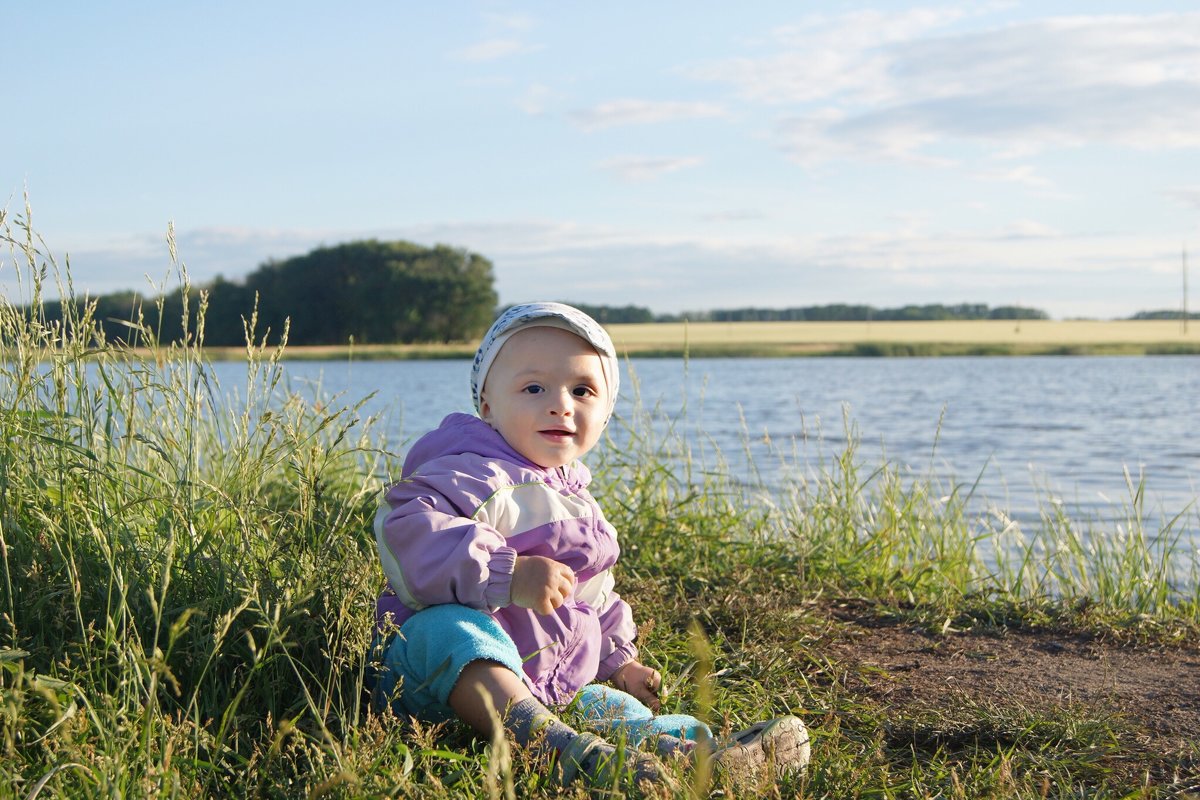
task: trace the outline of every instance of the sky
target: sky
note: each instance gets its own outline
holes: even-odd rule
[[[8,3],[4,13],[4,122],[0,126],[0,204],[11,227],[27,218],[81,295],[173,285],[168,228],[192,283],[243,277],[266,261],[300,255],[318,246],[376,237],[464,247],[491,259],[502,304],[545,299],[648,307],[657,312],[858,302],[877,306],[966,302],[1033,306],[1056,318],[1128,316],[1140,310],[1181,308],[1183,248],[1200,252],[1200,3],[1150,0],[1067,2],[678,2],[603,4],[548,2],[112,2]],[[15,301],[30,289],[10,251],[0,252],[0,290]]]

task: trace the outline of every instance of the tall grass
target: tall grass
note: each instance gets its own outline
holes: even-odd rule
[[[382,583],[369,526],[383,477],[397,466],[354,401],[293,392],[279,366],[287,331],[265,333],[248,319],[244,381],[220,385],[204,354],[205,301],[189,308],[187,272],[168,237],[168,279],[183,294],[185,342],[161,342],[162,306],[145,308],[132,325],[129,346],[106,342],[86,300],[75,296],[67,263],[61,266],[32,230],[27,207],[23,216],[0,215],[6,251],[0,274],[19,277],[23,297],[0,305],[0,797],[251,796],[561,797],[559,789],[519,751],[491,750],[456,727],[432,728],[366,713],[363,701],[375,597]],[[943,488],[885,465],[866,471],[858,461],[852,424],[844,448],[783,490],[762,479],[748,487],[732,479],[725,455],[683,433],[687,399],[679,412],[641,407],[627,420],[622,446],[606,448],[596,468],[596,492],[624,536],[623,589],[645,624],[646,657],[666,675],[666,708],[705,714],[719,728],[746,724],[766,713],[842,708],[815,718],[818,757],[808,777],[762,794],[893,795],[901,773],[914,794],[938,794],[950,786],[1022,788],[1010,775],[1019,756],[937,754],[918,760],[884,746],[876,710],[854,706],[807,676],[829,670],[796,613],[820,595],[856,595],[953,623],[962,613],[1023,613],[1081,599],[1111,615],[1197,622],[1196,558],[1182,547],[1183,517],[1151,536],[1142,529],[1139,491],[1118,534],[1079,527],[1052,507],[1040,532],[1019,531],[1002,517],[969,513],[970,487]],[[47,322],[37,308],[48,286],[67,300],[63,322]]]
[[[106,342],[87,302],[67,303],[63,323],[48,323],[37,303],[51,280],[62,297],[74,299],[70,278],[33,234],[27,217],[3,221],[10,262],[31,302],[24,310],[6,301],[0,307],[0,421],[0,543],[3,555],[3,598],[0,602],[0,676],[5,696],[0,721],[0,784],[23,794],[171,795],[221,791],[240,779],[294,781],[298,764],[310,761],[315,777],[340,765],[347,742],[361,735],[360,699],[369,626],[364,624],[379,583],[364,522],[375,500],[380,456],[354,406],[324,407],[287,389],[277,362],[280,349],[248,344],[244,385],[220,387],[202,354],[205,307],[187,308],[187,270],[171,256],[171,268],[184,296],[185,342],[159,342],[162,307],[145,309],[130,332],[145,359]]]
[[[673,537],[655,544],[655,557],[681,548],[692,554],[698,545],[706,556],[744,558],[744,549],[755,542],[770,552],[787,551],[803,581],[816,590],[847,593],[894,606],[919,606],[945,620],[974,608],[987,615],[1024,613],[1032,623],[1046,612],[1060,613],[1079,608],[1118,627],[1178,623],[1193,628],[1200,625],[1200,504],[1164,513],[1147,514],[1144,482],[1126,475],[1129,497],[1106,517],[1075,514],[1058,499],[1040,500],[1040,525],[1030,528],[976,495],[978,481],[948,482],[931,468],[923,474],[894,463],[864,464],[859,454],[860,437],[848,410],[839,439],[831,449],[820,431],[804,448],[771,441],[767,457],[751,453],[749,432],[743,422],[744,468],[735,471],[713,442],[684,429],[688,398],[678,410],[646,409],[639,399],[606,463],[611,472],[600,474],[629,515],[624,522],[638,530],[660,525],[708,544],[682,544]]]
[[[868,596],[890,602],[921,603],[948,613],[976,604],[1069,607],[1084,603],[1116,620],[1150,615],[1195,624],[1200,620],[1200,566],[1194,538],[1197,510],[1194,505],[1162,520],[1158,531],[1147,530],[1143,485],[1131,486],[1130,499],[1108,518],[1072,516],[1062,502],[1043,500],[1040,527],[1028,531],[1004,512],[975,498],[975,483],[947,485],[933,474],[914,477],[889,463],[866,472],[856,459],[857,438],[851,431],[846,448],[814,482],[801,482],[784,505],[788,528],[779,535],[794,535],[814,574],[841,586],[854,586]]]

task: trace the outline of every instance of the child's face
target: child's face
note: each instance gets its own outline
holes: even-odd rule
[[[531,327],[519,331],[504,343],[487,376],[481,396],[480,416],[499,433],[521,455],[544,468],[555,468],[568,464],[587,453],[597,442],[604,428],[608,411],[608,392],[599,355],[586,341],[565,330],[548,327]]]

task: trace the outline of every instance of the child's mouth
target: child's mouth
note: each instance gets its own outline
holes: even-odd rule
[[[540,432],[542,436],[556,440],[562,440],[567,439],[573,436],[575,432],[564,429],[546,429],[541,431]]]

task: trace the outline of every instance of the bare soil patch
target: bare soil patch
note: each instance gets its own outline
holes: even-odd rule
[[[1127,734],[1120,743],[1120,750],[1144,761],[1144,768],[1173,782],[1200,780],[1200,647],[1193,645],[1132,645],[1109,641],[1092,634],[1048,631],[952,631],[939,635],[908,625],[878,620],[848,604],[828,610],[835,620],[827,655],[845,669],[845,687],[902,714],[915,714],[963,707],[964,702],[1001,710],[1014,708],[1039,712],[1088,713],[1112,721]]]

